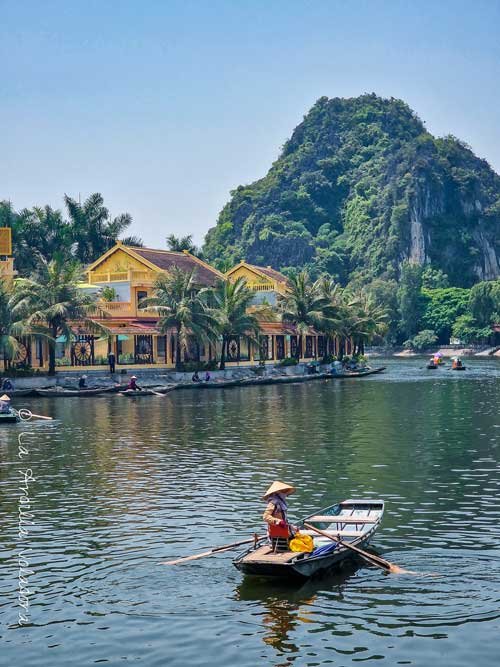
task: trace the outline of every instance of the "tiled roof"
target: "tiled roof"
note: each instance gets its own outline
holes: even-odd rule
[[[190,255],[182,252],[177,252],[145,248],[131,247],[130,249],[136,254],[150,262],[160,269],[167,271],[175,266],[185,271],[195,270],[197,282],[205,286],[212,286],[221,279],[221,275],[214,269]]]
[[[282,282],[287,283],[288,281],[287,277],[283,274],[275,270],[270,267],[265,267],[249,264],[247,263],[248,266],[257,270],[264,274],[273,280],[278,282]]]

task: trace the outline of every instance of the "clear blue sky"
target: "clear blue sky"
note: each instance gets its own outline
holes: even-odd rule
[[[114,215],[128,210],[134,217],[133,231],[151,246],[163,247],[165,235],[192,233],[199,243],[229,197],[229,190],[263,176],[295,126],[319,96],[352,96],[367,92],[402,98],[417,112],[434,135],[452,133],[465,141],[500,172],[500,1],[452,1],[264,0],[119,0],[0,0],[0,125],[1,131],[0,198],[10,199],[16,208],[46,203],[61,208],[63,192],[81,198],[99,190]]]

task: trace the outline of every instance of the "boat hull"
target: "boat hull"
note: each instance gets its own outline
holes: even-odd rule
[[[36,394],[46,397],[77,397],[94,396],[102,394],[114,393],[118,390],[114,387],[105,387],[103,388],[81,389],[36,389]]]
[[[363,377],[384,372],[386,369],[386,367],[378,367],[380,368],[357,371],[336,373],[332,373],[328,374],[328,378],[350,378]]]
[[[19,419],[16,414],[10,413],[6,413],[4,414],[0,414],[0,424],[12,423],[16,423],[20,420]]]

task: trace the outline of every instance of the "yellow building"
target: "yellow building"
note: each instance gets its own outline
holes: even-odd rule
[[[16,271],[14,269],[14,259],[12,256],[12,228],[4,227],[0,229],[0,278],[6,280],[11,280],[16,275]]]
[[[159,316],[155,312],[140,309],[142,299],[152,295],[155,281],[160,274],[168,274],[174,266],[186,271],[194,270],[198,287],[210,287],[222,280],[235,280],[242,276],[255,295],[252,308],[258,317],[260,305],[267,304],[274,308],[289,289],[288,278],[270,267],[259,267],[243,261],[224,274],[187,251],[181,252],[127,246],[118,242],[86,269],[87,281],[81,288],[99,296],[98,306],[106,314],[98,318],[111,334],[100,337],[73,325],[74,340],[68,341],[62,336],[58,337],[56,347],[57,369],[63,371],[73,368],[99,369],[107,366],[108,351],[114,351],[117,366],[132,368],[155,367],[174,368],[176,361],[176,331],[160,332],[158,325]],[[263,318],[259,323],[261,332],[258,346],[250,343],[246,336],[235,336],[229,340],[226,352],[227,366],[278,362],[286,357],[294,357],[304,361],[320,358],[329,353],[337,353],[337,342],[320,335],[311,329],[306,335],[299,335],[294,326],[282,323],[277,313],[275,319]],[[46,368],[48,361],[47,344],[39,340],[22,341],[18,365],[30,365],[36,368]],[[204,345],[193,339],[188,349],[182,352],[182,362],[193,361],[207,362],[220,358],[220,342],[215,345]],[[0,260],[6,262],[4,275],[14,275],[12,261],[7,252]],[[3,249],[11,250],[7,243]]]

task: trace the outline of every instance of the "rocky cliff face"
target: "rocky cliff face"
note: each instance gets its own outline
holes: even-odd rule
[[[351,99],[320,99],[294,131],[278,159],[264,178],[250,185],[238,188],[220,214],[217,224],[207,235],[204,250],[210,261],[224,260],[232,262],[242,258],[279,269],[287,267],[306,267],[315,274],[327,271],[344,282],[354,279],[397,278],[403,261],[407,259],[445,271],[454,284],[463,285],[500,276],[500,177],[465,145],[454,137],[435,139],[416,116],[401,100],[384,100],[372,94]]]

